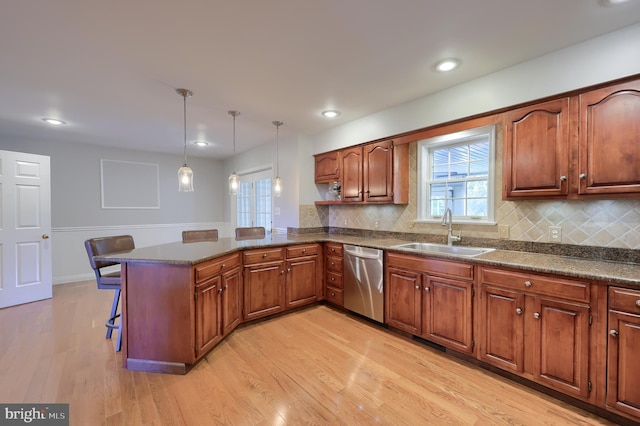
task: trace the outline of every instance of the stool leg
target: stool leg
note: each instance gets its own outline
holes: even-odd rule
[[[119,302],[121,289],[116,289],[114,295],[110,316],[110,320],[108,321],[114,322],[117,314],[117,310]],[[112,333],[113,329],[112,327],[107,327],[106,338],[109,339],[112,337]]]
[[[120,352],[121,351],[122,333],[122,317],[121,315],[120,320],[118,326],[117,336],[116,351],[116,352]]]

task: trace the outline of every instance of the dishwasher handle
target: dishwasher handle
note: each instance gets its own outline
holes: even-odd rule
[[[345,249],[346,253],[358,258],[362,258],[379,260],[381,255],[377,254],[371,254],[361,253]]]

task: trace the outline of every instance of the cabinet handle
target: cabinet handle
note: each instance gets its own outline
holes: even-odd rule
[[[536,312],[533,314],[534,318],[539,319],[541,317],[540,313]]]
[[[515,312],[517,313],[515,314],[521,315],[523,312],[524,311],[520,308],[516,308]]]
[[[609,334],[614,337],[616,337],[620,334],[619,333],[617,330],[613,330],[613,329],[609,331]]]
[[[579,179],[583,180],[586,179],[587,175],[588,174],[582,173],[580,174],[579,175]]]
[[[526,287],[530,287],[532,286],[532,282],[527,280],[527,281],[524,282],[524,283]]]
[[[430,287],[425,287],[425,291],[428,292],[430,292]]]
[[[563,175],[564,176],[560,176],[560,181],[563,182],[567,181],[567,177]]]
[[[636,306],[640,308],[640,299],[638,301],[637,299],[635,303],[636,305]]]

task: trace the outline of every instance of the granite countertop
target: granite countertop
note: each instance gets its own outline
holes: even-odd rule
[[[164,263],[192,265],[241,250],[274,246],[319,242],[334,242],[357,245],[406,253],[421,256],[417,251],[392,247],[408,241],[395,238],[378,238],[326,233],[315,233],[313,234],[268,234],[264,239],[237,241],[233,238],[222,238],[214,242],[204,242],[188,243],[176,242],[135,249],[128,252],[99,257],[122,263]],[[441,253],[429,253],[428,256],[461,261],[484,265],[508,267],[537,272],[558,274],[566,276],[636,286],[640,286],[640,264],[589,259],[558,255],[497,249],[491,252],[472,257]]]

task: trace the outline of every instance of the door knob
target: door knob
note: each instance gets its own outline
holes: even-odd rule
[[[43,234],[42,237],[42,239],[49,239],[49,235],[47,234]]]

